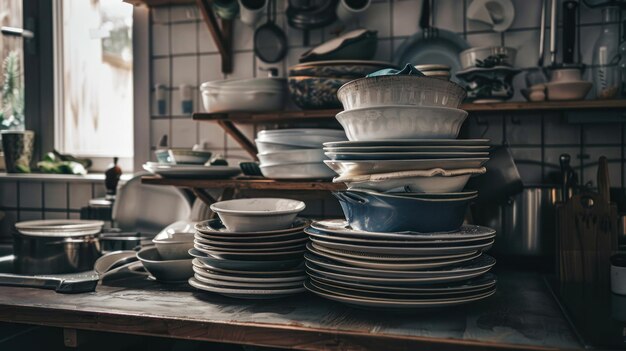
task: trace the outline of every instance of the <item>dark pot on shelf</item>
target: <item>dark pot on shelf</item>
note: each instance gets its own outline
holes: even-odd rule
[[[2,143],[7,173],[30,173],[30,164],[32,157],[34,146],[35,132],[26,130],[28,131],[1,131]]]

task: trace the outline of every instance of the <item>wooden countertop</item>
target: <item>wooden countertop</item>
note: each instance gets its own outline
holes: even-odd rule
[[[538,274],[522,272],[498,271],[498,293],[484,301],[460,307],[426,310],[404,314],[396,314],[356,309],[319,298],[308,293],[281,300],[251,301],[237,300],[195,290],[185,285],[164,285],[136,277],[115,281],[107,285],[99,285],[96,292],[72,295],[58,294],[52,291],[27,288],[0,287],[0,321],[70,328],[232,343],[310,350],[404,350],[429,349],[445,350],[526,349],[576,349],[581,347]]]

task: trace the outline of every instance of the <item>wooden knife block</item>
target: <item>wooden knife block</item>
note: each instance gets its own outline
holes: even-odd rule
[[[588,283],[606,285],[610,284],[610,256],[618,249],[618,218],[616,205],[608,202],[598,194],[592,193],[584,193],[572,197],[565,203],[557,204],[557,273],[561,282]]]

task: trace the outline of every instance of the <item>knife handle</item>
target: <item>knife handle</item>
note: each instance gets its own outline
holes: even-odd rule
[[[563,63],[574,63],[574,53],[576,41],[576,16],[578,8],[578,4],[577,1],[570,0],[566,0],[562,2],[563,12],[563,40],[562,44],[563,52]]]

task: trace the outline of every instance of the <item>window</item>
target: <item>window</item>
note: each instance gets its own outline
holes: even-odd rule
[[[96,169],[101,169],[115,155],[130,164],[133,154],[133,87],[132,26],[133,6],[118,0],[63,0],[55,2],[54,18],[55,94],[55,147],[62,152],[93,158]],[[99,166],[99,157],[103,163]]]
[[[20,130],[24,129],[24,83],[23,64],[24,60],[22,47],[23,45],[23,40],[18,30],[23,27],[22,12],[22,4],[21,0],[6,0],[0,10],[0,25],[2,28],[2,34],[0,37],[0,65],[1,69],[0,78],[0,130]]]

